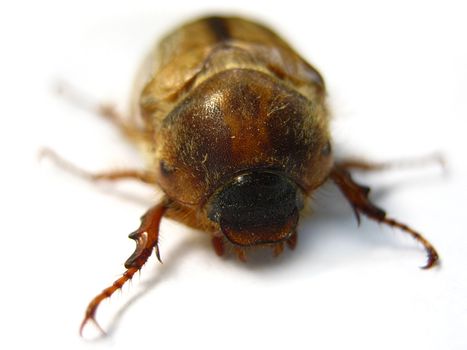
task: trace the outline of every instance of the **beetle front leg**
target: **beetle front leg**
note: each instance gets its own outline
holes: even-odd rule
[[[406,225],[386,216],[385,211],[376,206],[370,201],[368,197],[370,189],[355,182],[346,168],[338,164],[331,170],[330,177],[339,188],[344,195],[351,204],[357,218],[357,221],[360,222],[360,213],[365,215],[371,219],[388,225],[392,227],[396,227],[407,233],[424,246],[428,257],[427,262],[422,268],[426,269],[431,267],[436,264],[439,259],[439,256],[437,252],[430,242],[419,233]]]
[[[86,324],[91,321],[104,333],[104,332],[95,319],[96,310],[102,301],[108,298],[116,291],[120,289],[127,281],[131,280],[134,274],[142,268],[152,253],[154,248],[159,262],[160,258],[158,244],[159,228],[162,217],[168,205],[166,200],[149,209],[141,219],[141,224],[139,228],[128,237],[136,241],[136,248],[134,252],[125,263],[126,270],[121,277],[116,280],[112,285],[104,290],[91,300],[86,310],[85,315],[80,327],[80,333],[81,335]]]

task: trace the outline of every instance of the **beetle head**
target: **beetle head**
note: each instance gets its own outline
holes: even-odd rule
[[[239,175],[234,178],[214,194],[211,199],[208,211],[208,215],[211,220],[218,223],[225,237],[234,244],[244,246],[281,242],[289,238],[295,231],[298,220],[299,211],[303,205],[301,192],[294,183],[285,176],[279,173],[263,171],[254,171]]]

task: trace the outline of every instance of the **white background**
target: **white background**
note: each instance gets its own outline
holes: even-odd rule
[[[0,349],[35,348],[202,349],[467,349],[467,310],[466,153],[467,81],[466,8],[463,1],[393,1],[389,2],[361,1],[232,1],[224,7],[217,1],[44,1],[3,2],[0,8],[1,193],[0,254],[2,273],[0,308]],[[107,124],[91,113],[76,108],[53,93],[53,85],[62,78],[98,101],[112,101],[123,111],[127,106],[133,75],[142,57],[157,37],[187,18],[220,10],[256,17],[272,26],[323,73],[329,87],[335,145],[346,152],[382,161],[443,151],[449,163],[445,174],[437,166],[362,176],[358,180],[374,186],[373,199],[393,216],[421,231],[439,250],[443,266],[427,271],[417,269],[424,261],[424,250],[401,232],[364,220],[359,229],[346,202],[330,184],[314,197],[315,214],[301,221],[298,248],[274,260],[265,252],[243,265],[231,256],[221,260],[213,253],[207,236],[166,220],[162,224],[160,244],[163,266],[152,257],[138,278],[100,307],[97,318],[110,335],[92,342],[78,337],[78,327],[88,301],[123,272],[123,263],[135,246],[126,236],[139,225],[139,217],[155,199],[152,188],[130,184],[90,184],[58,169],[49,162],[37,163],[38,148],[46,145],[86,169],[99,170],[140,165],[138,154]],[[86,330],[87,338],[93,338],[92,326]]]

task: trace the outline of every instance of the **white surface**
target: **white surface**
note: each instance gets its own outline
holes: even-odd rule
[[[160,244],[163,266],[152,257],[139,278],[99,308],[98,321],[111,332],[107,338],[89,342],[78,337],[78,327],[88,301],[123,271],[122,264],[135,247],[125,236],[138,226],[138,218],[151,203],[152,190],[130,185],[116,186],[120,192],[137,194],[130,200],[114,194],[115,185],[93,186],[59,170],[48,162],[36,163],[38,147],[49,146],[77,164],[95,170],[139,164],[135,153],[108,124],[56,97],[51,88],[57,79],[65,79],[100,101],[115,101],[120,108],[125,108],[132,78],[140,59],[157,37],[186,18],[219,9],[218,1],[170,2],[150,1],[91,1],[69,2],[51,0],[0,5],[0,30],[2,49],[0,71],[1,121],[1,197],[2,209],[0,253],[3,277],[0,302],[0,349],[34,348],[205,349],[467,349],[467,299],[467,233],[465,227],[466,174],[467,60],[465,2],[393,1],[383,6],[371,1],[272,2],[235,1],[221,8],[260,18],[278,31],[325,75],[334,113],[334,136],[336,144],[350,153],[383,160],[443,151],[449,162],[449,177],[434,167],[358,177],[374,187],[375,200],[393,216],[422,231],[440,251],[443,266],[426,272],[416,268],[424,262],[423,250],[399,232],[364,220],[359,229],[344,199],[329,185],[315,197],[316,214],[301,223],[298,249],[275,259],[260,257],[245,265],[230,257],[220,260],[212,251],[208,237],[165,220]]]

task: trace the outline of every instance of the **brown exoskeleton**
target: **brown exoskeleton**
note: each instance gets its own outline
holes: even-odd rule
[[[187,24],[177,29],[164,38],[149,59],[143,89],[137,89],[138,98],[133,121],[122,119],[110,109],[102,109],[103,114],[114,122],[130,140],[146,147],[150,163],[145,171],[132,170],[89,175],[93,179],[115,179],[132,178],[160,187],[164,194],[163,199],[146,212],[140,227],[129,236],[137,242],[136,250],[125,263],[126,272],[91,301],[86,311],[81,330],[88,321],[95,321],[95,313],[100,303],[119,289],[140,270],[154,249],[159,260],[158,237],[160,220],[165,216],[210,234],[216,254],[223,255],[225,244],[232,245],[239,258],[245,260],[245,246],[270,246],[276,256],[281,253],[286,243],[292,250],[297,242],[297,226],[300,213],[308,197],[327,180],[333,181],[349,201],[359,219],[360,214],[408,233],[425,247],[428,257],[425,269],[433,266],[439,258],[433,246],[416,231],[389,217],[368,199],[369,189],[356,183],[348,171],[352,169],[371,170],[381,166],[358,161],[334,161],[332,153],[325,85],[320,73],[303,59],[285,42],[266,27],[244,19],[229,17],[206,17]]]

